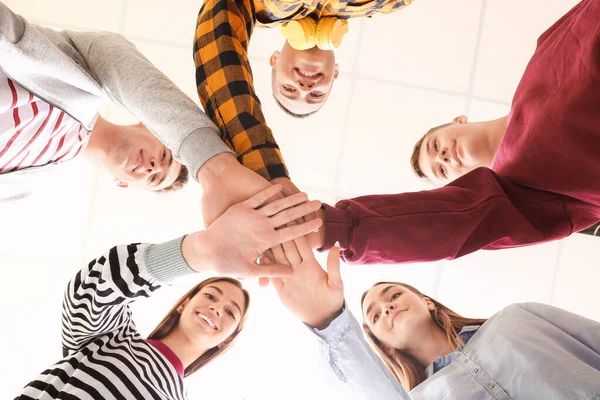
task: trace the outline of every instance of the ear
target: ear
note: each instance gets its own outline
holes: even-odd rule
[[[189,302],[189,298],[187,298],[177,307],[176,311],[180,314],[181,314]]]
[[[280,55],[280,53],[277,49],[276,51],[274,51],[270,58],[269,62],[271,67],[274,67]]]
[[[436,306],[430,298],[426,297],[424,297],[424,301],[425,301],[429,310],[432,311],[436,310],[437,307]]]
[[[127,188],[128,186],[128,184],[127,183],[122,181],[117,178],[115,178],[114,181],[117,186],[123,188]]]
[[[466,124],[468,121],[468,117],[464,115],[460,115],[462,116],[455,117],[452,122],[455,123],[462,124]]]
[[[145,128],[145,125],[141,122],[139,122],[139,123],[135,125],[139,128]]]
[[[334,79],[337,79],[339,75],[339,66],[340,65],[336,64],[334,66],[334,76],[333,74]]]

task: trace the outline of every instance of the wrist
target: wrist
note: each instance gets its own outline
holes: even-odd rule
[[[213,270],[213,247],[210,241],[210,236],[207,230],[197,232],[187,235],[182,242],[181,248],[183,256],[190,268],[198,272]]]
[[[344,308],[339,307],[336,311],[325,316],[314,320],[305,320],[304,323],[320,331],[325,329],[338,317],[342,314]]]
[[[209,185],[224,176],[230,168],[234,168],[240,166],[240,165],[235,156],[230,153],[221,153],[209,159],[199,170],[197,178],[202,186]]]

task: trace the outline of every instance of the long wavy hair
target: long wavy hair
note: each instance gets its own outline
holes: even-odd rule
[[[458,334],[459,334],[463,327],[473,325],[481,325],[488,319],[480,319],[466,318],[458,314],[434,299],[425,295],[415,288],[404,283],[398,282],[377,282],[369,289],[363,293],[361,300],[361,308],[363,316],[363,322],[362,326],[368,341],[372,348],[384,362],[393,375],[396,377],[408,392],[425,380],[425,368],[411,355],[401,350],[395,349],[394,354],[390,356],[386,350],[386,346],[375,336],[366,323],[364,319],[364,300],[368,292],[377,286],[383,284],[400,285],[420,296],[429,298],[436,307],[430,313],[433,320],[445,334],[449,344],[455,348],[463,344]]]
[[[245,304],[244,312],[236,329],[230,336],[218,345],[210,349],[204,353],[186,368],[184,372],[184,377],[189,376],[230,349],[239,333],[243,330],[245,324],[250,303],[250,297],[248,292],[244,289],[239,281],[235,279],[226,277],[213,277],[203,281],[194,287],[178,300],[172,308],[152,332],[147,339],[160,340],[167,336],[177,327],[181,315],[176,309],[188,299],[191,300],[204,287],[213,283],[220,282],[227,282],[232,284],[239,288],[244,294]]]

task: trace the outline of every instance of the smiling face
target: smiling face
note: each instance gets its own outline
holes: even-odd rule
[[[270,60],[272,68],[272,84],[273,94],[282,106],[293,114],[304,115],[312,113],[321,108],[328,98],[334,81],[338,76],[339,72],[333,51],[325,51],[316,47],[306,50],[297,50],[291,47],[286,41],[281,51],[274,52]]]
[[[156,191],[169,187],[176,180],[181,169],[181,164],[173,159],[171,151],[144,126],[140,125],[122,127],[118,133],[108,152],[104,165],[115,178],[120,187],[131,186]]]
[[[435,306],[431,300],[415,293],[402,285],[384,283],[374,287],[367,292],[362,304],[363,318],[368,327],[378,340],[388,347],[401,350],[407,349],[411,336],[434,323],[430,311],[434,310]]]
[[[177,327],[187,338],[192,343],[197,343],[203,347],[215,347],[231,336],[237,329],[246,311],[246,300],[242,289],[226,281],[216,281],[202,287],[198,293],[190,299],[186,299],[177,309],[181,316]]]
[[[496,153],[491,146],[490,139],[481,123],[467,123],[466,117],[462,116],[454,119],[453,123],[433,130],[424,137],[419,151],[418,162],[420,169],[426,177],[438,186],[444,185],[479,167],[491,168]]]

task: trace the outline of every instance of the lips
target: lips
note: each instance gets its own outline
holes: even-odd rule
[[[460,166],[462,165],[462,162],[458,156],[457,151],[457,144],[455,140],[453,143],[452,151],[453,157],[456,163]]]
[[[322,73],[318,71],[312,71],[295,67],[294,70],[297,74],[304,78],[309,79],[316,79],[323,75],[322,74]]]
[[[201,312],[197,312],[196,315],[209,326],[214,330],[217,330],[217,326],[215,322],[215,321],[205,314]]]
[[[406,309],[402,309],[404,310],[399,310],[394,313],[392,317],[392,328],[393,328],[395,324],[395,320],[405,312],[408,310]]]

